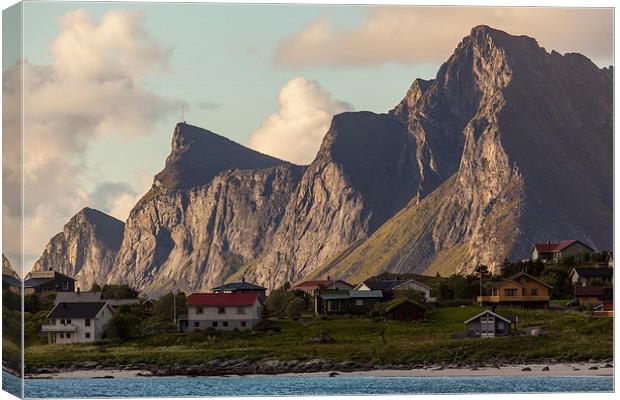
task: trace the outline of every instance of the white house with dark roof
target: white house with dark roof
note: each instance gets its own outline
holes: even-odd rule
[[[389,299],[394,298],[398,291],[411,290],[415,290],[420,292],[424,295],[426,302],[433,302],[437,300],[431,295],[431,289],[430,287],[412,279],[406,280],[367,280],[357,285],[354,290],[359,291],[380,290],[384,293],[384,297]]]
[[[42,331],[48,335],[48,344],[66,344],[92,342],[101,339],[106,328],[107,324],[113,315],[113,310],[106,301],[101,302],[63,302],[56,304],[47,316],[47,324],[42,326]]]

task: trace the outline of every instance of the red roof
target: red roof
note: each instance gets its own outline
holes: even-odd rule
[[[584,244],[578,240],[565,240],[558,243],[537,243],[533,245],[539,253],[552,253],[561,251],[566,248],[578,242]],[[587,244],[586,247],[590,247]]]
[[[187,299],[187,306],[202,306],[206,307],[213,306],[213,307],[220,306],[250,306],[254,305],[258,298],[258,293],[192,293]]]
[[[293,288],[302,289],[320,288],[331,283],[333,283],[333,281],[329,280],[308,280],[310,281],[305,281],[297,284],[293,286]]]

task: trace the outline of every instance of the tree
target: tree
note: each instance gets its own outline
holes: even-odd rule
[[[485,265],[479,264],[475,267],[474,272],[474,274],[479,277],[480,285],[480,290],[479,295],[483,297],[483,277],[489,275],[489,271],[487,266]]]
[[[137,299],[139,294],[140,293],[126,284],[120,285],[111,285],[105,284],[102,289],[102,299]]]
[[[142,321],[137,316],[130,312],[123,312],[119,310],[108,323],[106,330],[108,338],[115,339],[130,339],[137,336]]]
[[[93,283],[90,289],[90,292],[100,292],[102,291],[102,287],[98,284],[96,283],[97,282]]]
[[[174,305],[176,302],[176,313],[177,319],[182,314],[187,314],[186,296],[184,292],[180,292],[175,295],[171,291],[158,299],[155,304],[153,309],[154,317],[155,318],[160,321],[173,321],[175,313],[174,310]]]
[[[426,302],[426,298],[423,292],[420,291],[412,288],[410,288],[400,291],[396,292],[399,294],[396,296],[406,298],[413,301],[420,303],[424,303]]]
[[[289,318],[294,319],[298,318],[306,311],[308,307],[306,302],[303,298],[299,297],[295,297],[289,301],[286,307],[286,311]]]

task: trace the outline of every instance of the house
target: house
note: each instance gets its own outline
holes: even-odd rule
[[[21,284],[22,286],[21,280],[12,274],[8,274],[3,272],[2,277],[2,287],[3,291],[6,290],[19,294],[21,291]]]
[[[426,311],[425,307],[415,301],[402,297],[393,300],[386,305],[384,309],[387,318],[392,320],[407,321],[416,321],[424,319]]]
[[[502,281],[489,286],[492,291],[491,296],[479,296],[476,300],[482,304],[486,304],[506,306],[518,306],[526,308],[548,308],[550,300],[550,290],[552,286],[524,272],[519,272]]]
[[[464,322],[467,327],[467,337],[487,337],[506,336],[511,335],[513,319],[516,323],[516,318],[510,318],[502,316],[490,310],[486,310]]]
[[[75,288],[75,279],[64,274],[54,271],[34,271],[30,273],[30,277],[24,281],[24,290],[26,295],[27,294],[49,292],[74,292]]]
[[[42,331],[48,335],[48,344],[63,344],[92,342],[101,339],[108,322],[113,317],[113,309],[104,301],[98,302],[63,302],[56,304],[48,314],[46,318],[48,323],[42,326]]]
[[[246,330],[251,329],[260,322],[262,310],[262,302],[259,294],[255,292],[251,293],[192,293],[187,299],[187,305],[188,311],[187,318],[179,320],[181,331],[186,332],[211,328],[218,330]]]
[[[613,310],[613,287],[591,286],[582,287],[581,285],[574,288],[574,295],[580,305],[589,308],[593,308],[600,305],[604,305],[605,310]]]
[[[155,304],[155,302],[153,299],[147,298],[149,299],[145,299],[142,303],[142,306],[143,310],[146,315],[151,315],[153,312]]]
[[[369,313],[374,308],[375,304],[383,301],[383,293],[379,290],[366,290],[362,291],[350,290],[321,290],[318,294],[315,309],[320,314],[347,314],[364,315]]]
[[[397,297],[398,291],[411,290],[415,290],[421,292],[424,296],[426,302],[435,302],[437,300],[431,296],[431,289],[430,287],[412,279],[406,280],[378,280],[370,279],[372,280],[367,280],[357,285],[354,290],[381,290],[384,296],[384,300],[390,300]]]
[[[532,249],[532,260],[540,260],[544,262],[556,262],[561,259],[566,257],[578,255],[584,252],[590,253],[595,251],[591,247],[578,240],[568,240],[557,243],[551,243],[549,240],[545,243],[535,243]]]
[[[613,284],[613,268],[601,267],[599,268],[575,268],[571,270],[569,277],[573,286],[575,287],[579,286],[583,287],[590,286],[605,286]]]
[[[245,278],[240,282],[234,282],[222,285],[211,289],[214,293],[256,293],[260,296],[262,301],[264,301],[266,296],[266,288],[252,283],[245,282]]]
[[[354,286],[342,280],[333,280],[329,279],[323,280],[315,280],[303,281],[293,286],[288,290],[293,291],[299,290],[310,294],[316,291],[323,290],[343,290],[347,291],[355,289]]]

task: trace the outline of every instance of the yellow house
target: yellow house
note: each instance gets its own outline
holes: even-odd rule
[[[483,304],[510,306],[517,306],[527,308],[547,308],[550,300],[550,290],[552,286],[524,272],[520,272],[502,281],[491,286],[492,294],[489,296],[479,296],[477,300]]]

